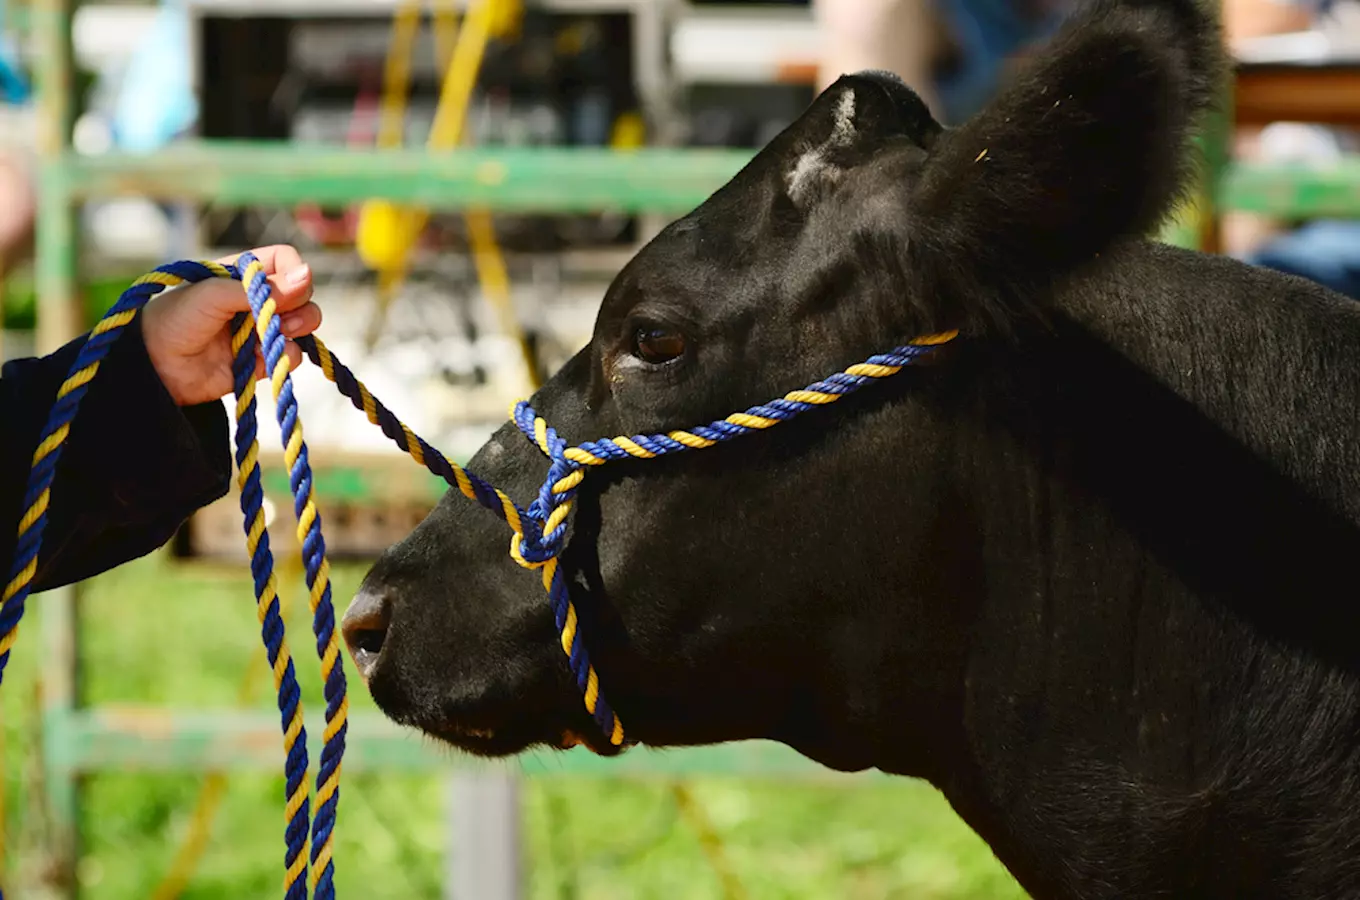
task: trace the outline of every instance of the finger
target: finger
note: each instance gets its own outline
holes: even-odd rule
[[[312,274],[309,266],[304,262],[298,250],[291,245],[281,244],[259,248],[253,251],[259,260],[268,278],[276,305],[281,312],[297,308],[310,301],[312,294]]]
[[[219,313],[221,318],[228,318],[233,314],[250,310],[249,300],[242,284],[234,281],[212,280],[192,286],[194,301]],[[281,313],[302,307],[311,301],[313,291],[310,268],[303,263],[301,268],[295,268],[285,275],[270,276],[268,280],[277,311]]]
[[[302,307],[312,299],[313,291],[312,274],[309,266],[300,262],[297,266],[286,271],[269,277],[271,293],[280,312],[284,312]]]
[[[175,294],[177,302],[184,302],[191,308],[210,311],[215,319],[229,320],[234,313],[249,311],[250,307],[246,293],[241,283],[235,281],[222,279],[212,279],[183,288],[181,293]]]
[[[320,308],[317,304],[310,302],[305,305],[282,316],[281,321],[281,328],[286,337],[295,338],[310,334],[319,328],[322,320],[322,313]]]
[[[252,251],[260,261],[271,287],[271,293],[280,312],[291,310],[302,306],[311,300],[313,286],[311,268],[304,262],[298,250],[291,245],[281,244],[259,248]]]
[[[303,265],[303,261],[300,253],[294,246],[286,244],[278,244],[255,249],[251,251],[260,261],[266,274],[284,274]]]
[[[303,355],[300,347],[290,339],[285,345],[285,351],[290,362],[290,371],[295,371],[301,367],[303,360]]]
[[[289,362],[289,372],[297,370],[302,364],[304,357],[300,347],[291,340],[286,340],[284,350]],[[263,356],[257,348],[254,376],[255,380],[265,380],[268,376],[267,368]]]
[[[301,269],[293,269],[289,276],[269,276],[270,296],[274,302],[277,312],[281,314],[303,307],[311,301],[313,293],[310,269],[305,266]],[[217,280],[194,286],[195,290],[203,292],[195,295],[199,302],[222,314],[221,318],[228,318],[232,314],[251,310],[249,298],[241,284],[233,281]],[[290,281],[290,275],[300,281]]]
[[[303,261],[300,253],[293,245],[279,244],[257,248],[251,251],[259,261],[271,287],[271,294],[279,311],[295,309],[311,300],[313,286],[311,268]],[[219,263],[228,265],[238,263],[240,253],[218,259]],[[243,309],[247,307],[237,306],[236,311]]]
[[[285,271],[301,264],[301,255],[294,246],[283,244],[255,248],[250,251],[260,262],[266,274],[272,274]],[[240,259],[240,253],[216,260],[225,266],[234,264]]]

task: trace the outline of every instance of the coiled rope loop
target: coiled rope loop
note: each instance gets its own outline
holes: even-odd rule
[[[11,571],[0,604],[0,682],[12,648],[36,570],[54,473],[79,404],[113,342],[149,300],[166,288],[219,277],[243,282],[252,312],[233,321],[236,462],[240,501],[261,630],[276,687],[285,754],[285,900],[305,900],[310,869],[315,898],[334,899],[333,839],[348,713],[346,681],[340,655],[321,520],[314,501],[312,475],[277,312],[263,268],[252,254],[244,253],[235,265],[189,261],[169,263],[135,281],[90,333],[58,394],[33,456]],[[510,555],[522,567],[538,570],[556,621],[561,643],[589,713],[612,745],[625,743],[623,724],[600,692],[599,680],[578,632],[578,618],[559,564],[575,494],[589,468],[625,458],[646,459],[705,448],[787,421],[892,375],[957,336],[954,331],[922,337],[785,396],[702,426],[660,434],[620,436],[570,446],[525,402],[516,403],[511,414],[516,426],[550,459],[548,473],[534,500],[522,510],[502,491],[448,459],[399,420],[313,335],[295,342],[337,388],[402,450],[465,496],[503,518],[511,530]],[[308,750],[300,693],[280,611],[273,557],[264,518],[259,461],[254,375],[256,346],[262,347],[279,423],[313,615],[313,630],[324,681],[325,727],[316,784],[316,812],[309,835]]]
[[[315,897],[334,900],[333,832],[339,796],[339,773],[345,746],[348,705],[345,676],[339,650],[324,539],[312,492],[312,476],[276,308],[261,263],[248,252],[233,267],[211,262],[182,261],[165,265],[137,280],[93,329],[61,387],[33,457],[13,561],[0,608],[0,681],[8,661],[36,569],[55,470],[79,404],[113,342],[149,300],[168,287],[215,278],[230,278],[244,282],[253,315],[239,315],[233,324],[233,369],[237,427],[235,437],[240,501],[262,635],[275,681],[285,753],[285,897],[289,900],[306,900],[309,868]],[[324,680],[326,724],[316,785],[316,816],[310,823],[307,737],[296,674],[280,612],[273,557],[265,524],[259,465],[254,374],[256,346],[262,347],[281,431],[313,615],[313,627]]]

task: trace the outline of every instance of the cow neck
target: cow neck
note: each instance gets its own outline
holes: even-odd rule
[[[971,632],[962,708],[967,749],[938,784],[1032,893],[1076,897],[1079,885],[1110,877],[1122,896],[1147,895],[1166,886],[1136,881],[1157,871],[1135,854],[1188,852],[1187,866],[1204,864],[1169,820],[1135,846],[1125,835],[1173,809],[1191,810],[1233,768],[1297,754],[1297,735],[1267,735],[1232,720],[1255,697],[1280,699],[1267,673],[1287,670],[1298,709],[1360,705],[1354,648],[1355,604],[1335,602],[1336,586],[1360,580],[1359,442],[1353,440],[1360,385],[1351,361],[1360,357],[1360,309],[1300,280],[1160,245],[1133,244],[1112,253],[1055,293],[1050,331],[995,354],[978,372],[974,412],[960,421],[958,483],[971,487],[964,506],[975,519],[983,557],[976,583],[979,612]],[[1296,760],[1260,782],[1282,796],[1306,796],[1301,773],[1336,771],[1335,761],[1319,759],[1313,767]],[[1342,732],[1318,747],[1347,746]]]

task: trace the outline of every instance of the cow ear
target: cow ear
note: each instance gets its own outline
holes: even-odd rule
[[[933,146],[910,197],[913,260],[944,279],[964,277],[986,292],[1034,289],[1093,256],[1121,236],[1144,234],[1161,222],[1185,188],[1193,171],[1190,138],[1217,97],[1227,61],[1216,17],[1194,0],[1097,0],[1073,15],[1050,42],[984,111],[962,125],[942,133]]]

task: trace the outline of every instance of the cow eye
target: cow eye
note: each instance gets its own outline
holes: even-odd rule
[[[641,327],[636,330],[633,341],[633,355],[649,364],[658,365],[680,357],[684,353],[686,345],[685,338],[680,332],[661,327]]]

